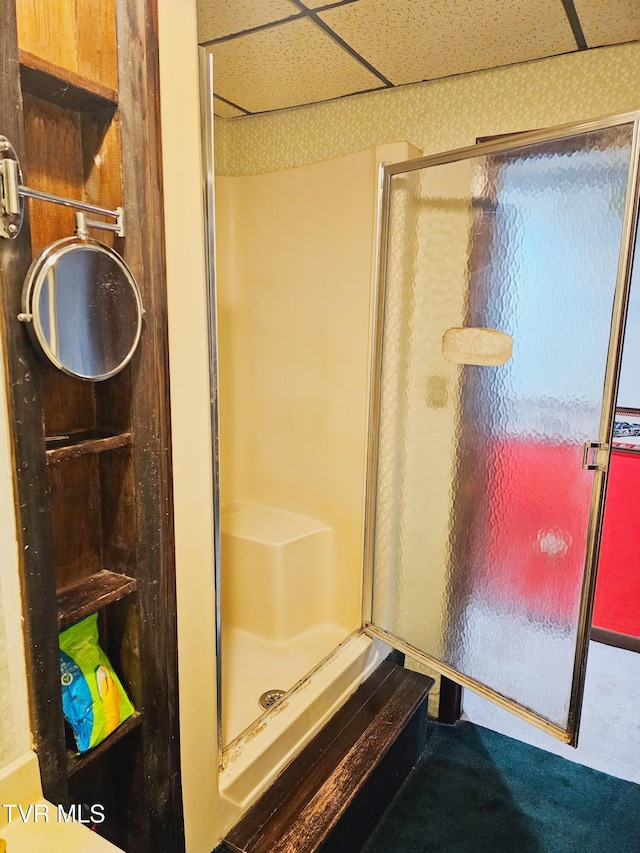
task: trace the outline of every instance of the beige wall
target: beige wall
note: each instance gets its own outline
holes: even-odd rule
[[[376,172],[375,148],[324,163],[263,175],[216,180],[217,294],[219,317],[220,447],[222,504],[252,502],[292,512],[321,521],[333,530],[334,553],[322,582],[330,601],[329,620],[347,633],[360,625],[363,504],[369,353],[369,323]]]
[[[218,840],[228,812],[218,794],[216,729],[214,556],[213,549],[213,488],[212,484],[207,327],[198,112],[198,77],[195,4],[159,0],[159,22],[161,77],[162,140],[165,162],[164,178],[174,482],[177,584],[180,739],[186,843],[188,853],[210,853]]]

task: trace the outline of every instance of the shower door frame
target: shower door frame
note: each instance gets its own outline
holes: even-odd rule
[[[222,643],[221,620],[221,557],[220,510],[219,417],[217,325],[215,258],[215,173],[214,150],[214,59],[212,51],[199,45],[198,54],[200,85],[199,89],[200,105],[202,193],[205,233],[204,246],[205,251],[207,318],[209,362],[210,423],[212,444],[211,458],[213,490],[213,550],[214,556],[213,577],[214,585],[216,684],[216,720],[217,766],[221,767],[223,762],[222,709]]]
[[[372,355],[364,535],[364,568],[362,614],[363,629],[370,637],[379,639],[458,684],[474,691],[559,739],[575,747],[577,743],[594,598],[598,557],[608,470],[609,449],[612,431],[633,260],[640,194],[640,110],[583,122],[574,122],[548,129],[516,133],[470,146],[381,167],[380,187],[381,197],[377,244],[378,249]],[[552,723],[525,707],[393,635],[373,622],[373,578],[378,450],[382,381],[382,349],[385,315],[386,278],[392,178],[397,175],[483,156],[521,149],[529,145],[556,140],[624,124],[633,124],[627,191],[621,234],[621,247],[613,305],[598,442],[607,446],[606,464],[595,470],[589,517],[586,553],[567,730]]]

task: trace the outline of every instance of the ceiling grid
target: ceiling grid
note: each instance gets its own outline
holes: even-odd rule
[[[230,118],[315,103],[348,95],[508,65],[601,46],[640,40],[640,2],[634,0],[430,0],[213,0],[198,0],[198,41],[212,50],[214,57],[215,114]]]

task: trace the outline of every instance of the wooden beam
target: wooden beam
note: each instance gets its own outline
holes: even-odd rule
[[[142,758],[147,797],[148,836],[145,849],[160,853],[179,853],[184,849],[179,750],[175,568],[172,492],[166,281],[164,251],[161,151],[159,116],[159,76],[157,30],[157,5],[155,0],[116,0],[118,43],[127,47],[119,51],[119,90],[125,219],[129,223],[126,241],[126,258],[140,286],[146,313],[142,344],[133,360],[132,430],[135,438],[132,450],[137,488],[137,593],[140,612],[140,649],[142,686],[145,699]]]

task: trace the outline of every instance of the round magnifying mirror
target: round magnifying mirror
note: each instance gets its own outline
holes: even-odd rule
[[[29,329],[47,358],[59,369],[72,376],[89,381],[100,381],[115,375],[129,362],[140,339],[143,309],[139,289],[131,272],[120,256],[108,246],[89,238],[69,237],[53,243],[34,260],[27,274],[23,290],[23,313],[20,319],[30,320]]]

